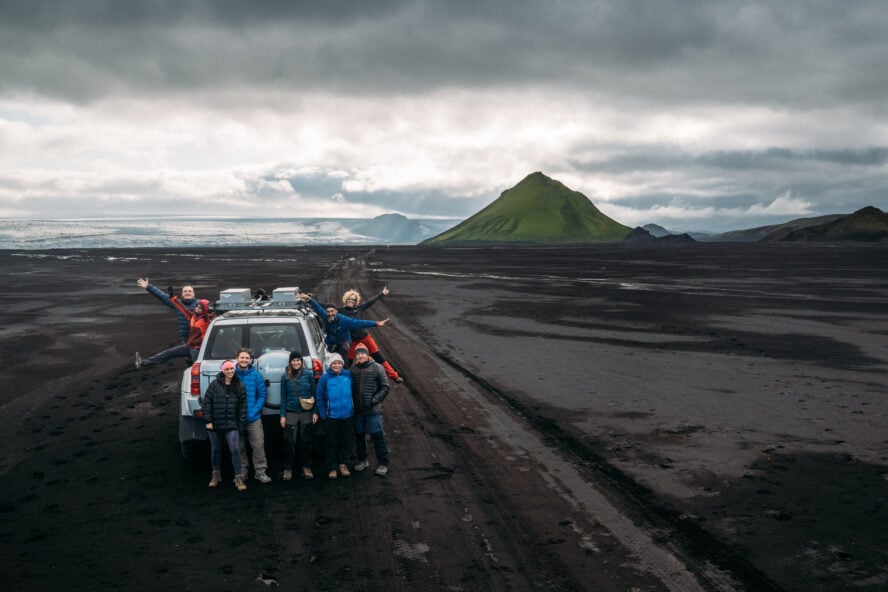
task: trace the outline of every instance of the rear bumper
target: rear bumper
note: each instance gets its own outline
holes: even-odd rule
[[[189,416],[180,416],[179,435],[179,441],[182,442],[193,440],[205,441],[208,437],[204,421],[200,419]]]

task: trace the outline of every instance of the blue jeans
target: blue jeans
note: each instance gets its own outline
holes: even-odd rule
[[[355,430],[357,435],[356,442],[356,454],[358,462],[367,460],[368,456],[368,449],[366,441],[366,433],[370,435],[373,444],[377,462],[381,465],[389,465],[389,451],[385,439],[383,427],[382,414],[368,414],[356,413],[355,418]]]
[[[213,471],[221,471],[221,439],[224,437],[229,449],[233,469],[236,477],[241,475],[240,450],[239,433],[236,429],[220,433],[213,430],[206,430],[209,438],[211,453],[211,462]]]
[[[178,358],[185,358],[192,361],[192,350],[185,344],[181,344],[155,354],[143,360],[142,366],[145,367],[161,364],[166,362],[171,359]]]

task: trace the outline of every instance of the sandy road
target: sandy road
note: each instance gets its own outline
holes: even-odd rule
[[[387,479],[389,485],[412,494],[404,498],[403,517],[393,520],[390,508],[383,505],[364,513],[369,532],[384,531],[386,521],[392,521],[388,546],[422,551],[419,563],[408,558],[407,580],[438,581],[444,587],[457,586],[511,589],[679,590],[736,589],[733,577],[709,565],[689,566],[665,544],[654,542],[657,532],[634,523],[605,492],[598,489],[573,456],[547,442],[522,415],[490,392],[480,380],[452,366],[409,328],[393,317],[390,325],[373,332],[383,351],[396,352],[408,379],[386,402],[386,422],[393,441],[395,470]],[[368,296],[374,292],[366,282],[363,258],[343,266],[318,289],[330,300],[350,287],[357,287]],[[371,319],[392,316],[384,301],[371,309]]]

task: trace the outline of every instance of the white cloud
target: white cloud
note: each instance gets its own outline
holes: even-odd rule
[[[184,4],[172,15],[136,0],[109,13],[104,0],[73,0],[50,11],[11,11],[0,25],[0,208],[8,216],[126,215],[217,209],[255,214],[260,199],[262,216],[296,212],[303,216],[345,215],[363,218],[393,210],[410,215],[470,215],[531,172],[539,170],[588,195],[606,213],[628,225],[666,220],[714,226],[855,209],[886,194],[888,171],[878,155],[869,162],[850,153],[888,147],[887,77],[881,63],[887,50],[886,12],[880,2],[693,4],[678,2],[654,5],[619,2],[502,3],[483,0],[467,5],[410,0],[330,7],[287,3],[243,9],[235,3]]]

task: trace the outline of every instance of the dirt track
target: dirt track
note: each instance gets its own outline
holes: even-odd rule
[[[4,442],[0,539],[3,570],[10,589],[145,590],[264,589],[270,585],[311,590],[763,590],[852,589],[867,590],[866,577],[878,587],[878,531],[860,533],[868,544],[853,557],[861,576],[842,574],[789,586],[737,540],[682,509],[682,504],[647,487],[644,480],[577,430],[564,409],[514,391],[470,354],[443,328],[434,329],[436,302],[384,270],[391,260],[416,260],[414,251],[350,253],[335,249],[305,251],[258,249],[245,254],[220,250],[202,252],[199,265],[190,257],[147,252],[124,258],[87,253],[37,260],[9,257],[3,285],[5,381],[17,387],[3,399],[3,432],[15,435]],[[175,440],[180,364],[136,372],[128,367],[132,350],[150,351],[165,347],[174,333],[172,315],[132,284],[138,275],[160,276],[163,286],[190,277],[203,297],[234,284],[268,288],[296,282],[327,300],[353,286],[370,295],[388,282],[394,294],[372,309],[372,318],[392,317],[391,325],[374,331],[380,344],[408,378],[385,402],[385,422],[392,453],[391,472],[384,479],[366,471],[347,479],[280,482],[274,462],[272,485],[249,481],[249,491],[239,495],[229,483],[215,492],[206,488],[208,465],[188,466],[179,462]],[[876,470],[872,484],[858,489],[857,502],[869,503],[886,482]],[[491,359],[533,347],[536,337],[523,335],[508,354],[489,349]],[[885,516],[884,506],[866,506],[877,519]],[[519,301],[515,318],[527,318]],[[21,301],[21,293],[42,295]]]

